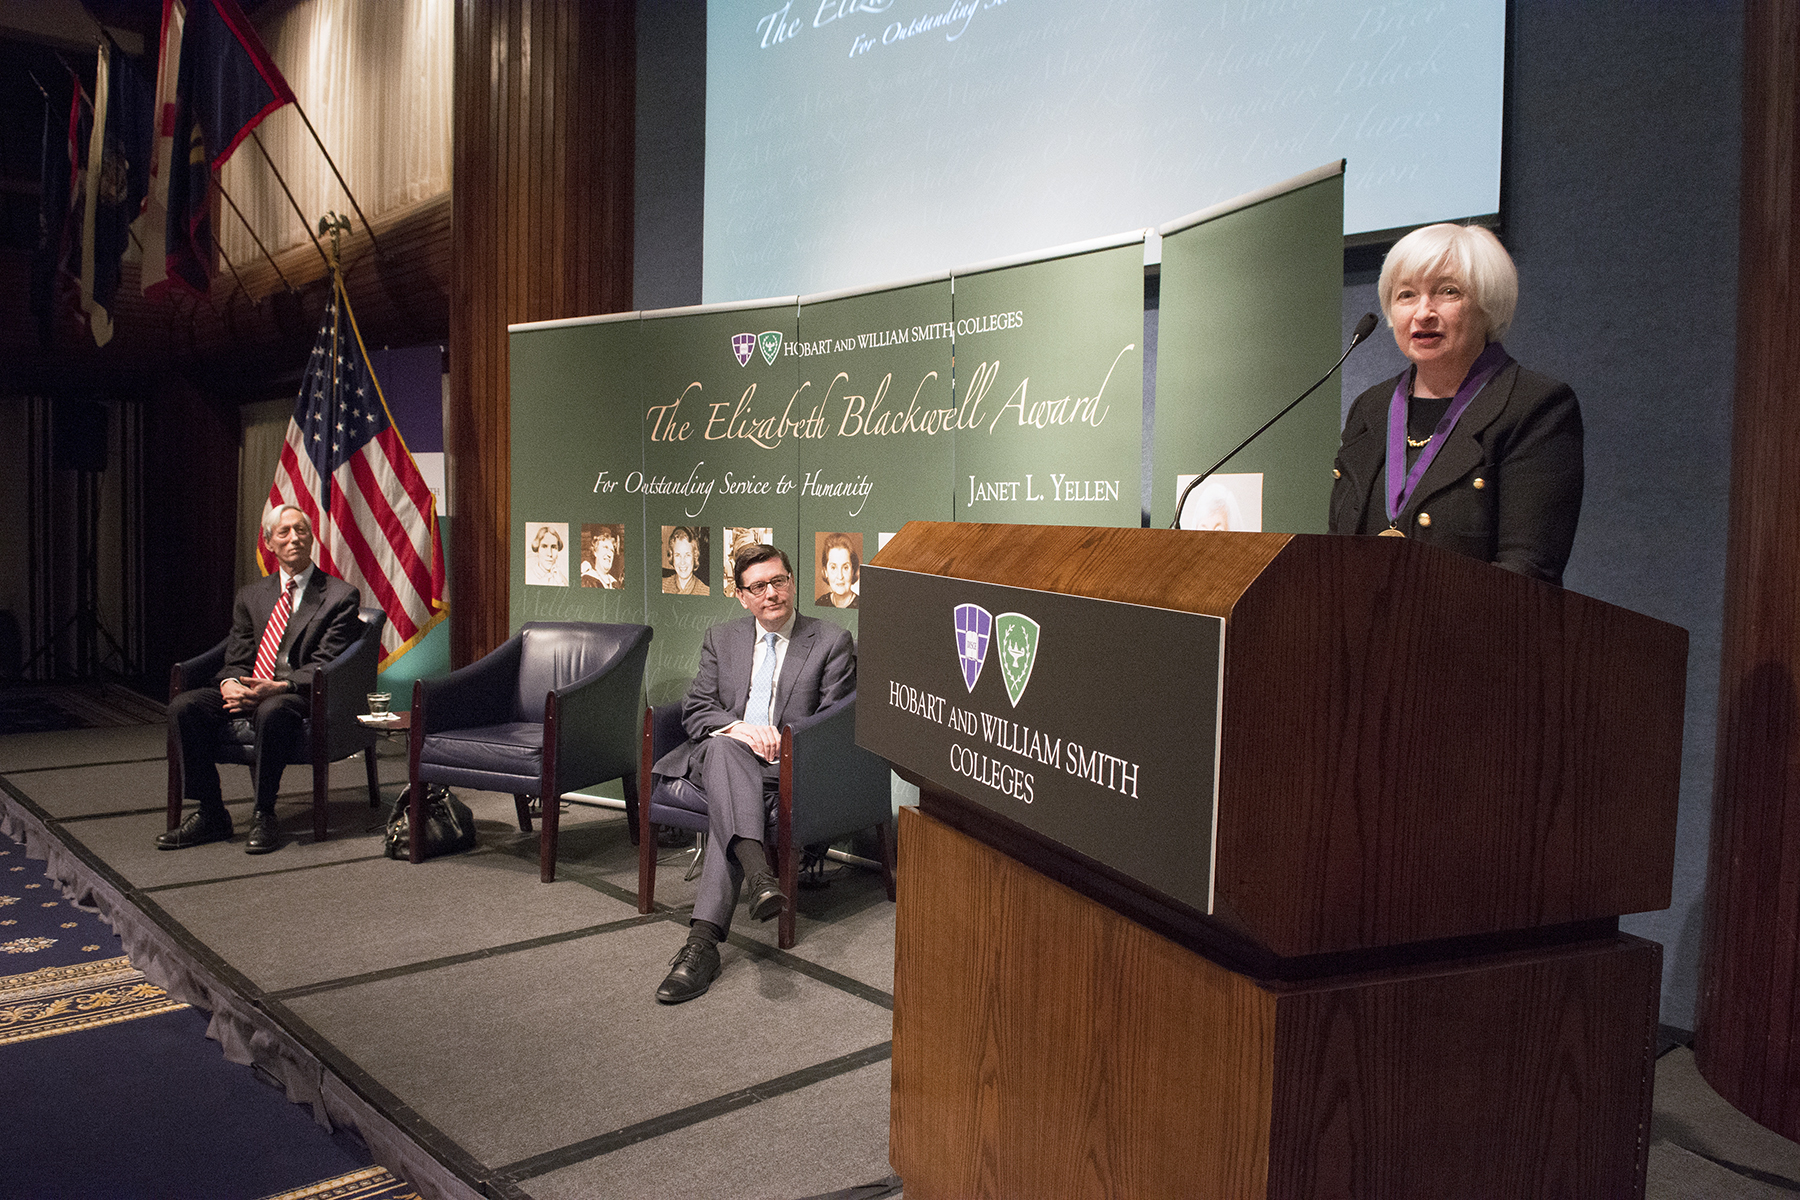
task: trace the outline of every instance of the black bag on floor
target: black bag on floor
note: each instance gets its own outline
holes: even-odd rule
[[[445,786],[427,783],[426,788],[422,856],[428,858],[465,851],[477,844],[473,812]],[[410,854],[410,786],[402,790],[388,816],[385,837],[385,854],[392,859],[408,859]]]

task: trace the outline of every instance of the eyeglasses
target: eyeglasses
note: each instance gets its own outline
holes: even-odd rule
[[[786,574],[782,574],[759,583],[741,585],[738,591],[760,600],[771,587],[783,593],[793,581],[793,576]]]

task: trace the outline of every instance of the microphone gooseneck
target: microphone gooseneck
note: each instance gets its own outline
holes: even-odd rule
[[[1308,389],[1278,412],[1241,443],[1203,473],[1193,479],[1181,493],[1169,528],[1178,529],[1185,503],[1196,487],[1234,457],[1276,422],[1323,385],[1342,365],[1352,351],[1372,334],[1379,322],[1375,313],[1369,312],[1364,314],[1355,327],[1349,345],[1331,369]]]

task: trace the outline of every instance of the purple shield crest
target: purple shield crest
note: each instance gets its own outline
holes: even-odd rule
[[[757,338],[755,334],[749,333],[741,333],[733,336],[731,342],[733,352],[740,366],[746,365],[755,352],[757,344]]]
[[[964,680],[968,690],[973,691],[984,664],[992,630],[993,618],[989,612],[975,604],[961,604],[954,609],[957,651]]]

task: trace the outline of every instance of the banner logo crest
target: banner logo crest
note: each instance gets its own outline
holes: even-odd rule
[[[769,365],[773,365],[779,352],[783,339],[782,333],[778,331],[765,331],[758,336],[757,342],[765,362]]]
[[[982,670],[989,644],[993,621],[992,615],[980,606],[973,604],[962,604],[954,609],[956,644],[960,666],[967,689],[972,692]]]
[[[1002,613],[994,621],[995,634],[999,642],[998,656],[1002,677],[1012,705],[1016,707],[1023,695],[1029,681],[1038,647],[1040,626],[1035,620],[1018,613]]]
[[[756,335],[748,333],[740,333],[733,336],[731,340],[732,351],[740,366],[746,366],[755,350],[757,340]]]

